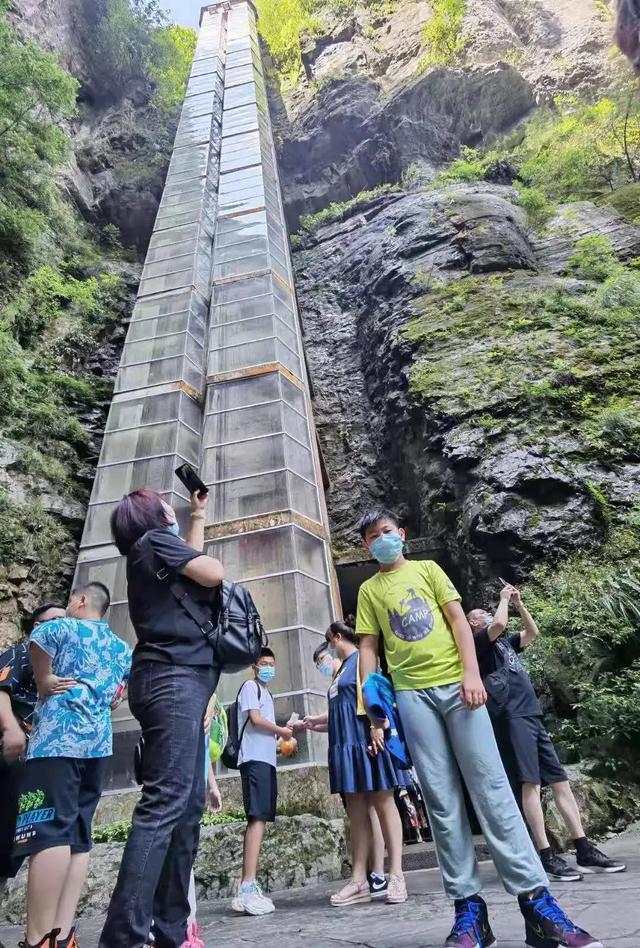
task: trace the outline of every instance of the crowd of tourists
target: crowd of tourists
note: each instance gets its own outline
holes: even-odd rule
[[[362,541],[379,570],[359,588],[356,622],[333,621],[312,659],[329,686],[326,712],[278,724],[270,686],[277,673],[277,654],[263,643],[234,706],[236,750],[247,820],[241,874],[231,908],[258,917],[276,909],[258,882],[264,828],[277,817],[277,748],[294,752],[297,739],[307,731],[327,733],[330,789],[341,797],[350,824],[351,878],[331,898],[331,906],[346,907],[380,898],[399,906],[409,899],[402,861],[408,826],[430,829],[445,891],[453,903],[455,920],[445,948],[490,948],[495,942],[481,888],[470,817],[474,813],[505,889],[517,899],[529,948],[604,948],[601,942],[571,921],[549,889],[550,881],[578,881],[584,873],[624,871],[625,866],[608,857],[586,837],[577,803],[542,716],[541,706],[519,655],[539,633],[516,587],[504,583],[495,612],[479,607],[465,615],[457,589],[435,561],[405,558],[405,533],[393,512],[379,508],[365,513],[359,524]],[[66,607],[47,602],[33,612],[29,638],[0,657],[1,808],[0,813],[0,879],[11,878],[28,857],[26,932],[22,948],[77,948],[76,914],[88,867],[93,822],[112,748],[112,712],[125,695],[141,730],[136,773],[141,790],[100,940],[100,948],[198,948],[193,871],[205,801],[216,810],[222,803],[211,760],[219,756],[226,739],[210,740],[211,726],[226,716],[215,694],[220,668],[212,638],[203,633],[197,610],[206,610],[216,624],[213,592],[224,582],[224,564],[203,553],[206,497],[194,493],[187,536],[180,537],[175,512],[156,492],[144,488],[124,497],[111,518],[114,542],[126,559],[130,616],[137,640],[134,650],[111,631],[106,620],[110,591],[99,581],[77,583]],[[540,788],[548,785],[575,846],[575,867],[552,849],[545,827]],[[512,607],[519,616],[519,631],[505,635]]]

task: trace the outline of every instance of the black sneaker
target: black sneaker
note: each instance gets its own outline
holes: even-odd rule
[[[445,943],[445,948],[488,948],[498,945],[489,924],[487,906],[481,896],[477,895],[470,898],[455,900],[455,919],[453,927]]]
[[[52,931],[43,936],[41,940],[36,944],[32,945],[27,941],[26,936],[24,941],[18,943],[18,948],[55,948],[57,938],[60,933],[60,929],[53,929]]]
[[[519,895],[518,900],[526,925],[526,948],[604,948],[601,942],[577,926],[569,919],[547,888],[539,888],[530,895]]]
[[[608,857],[594,845],[590,843],[588,848],[577,855],[576,860],[583,872],[588,874],[597,873],[610,873],[610,874],[622,872],[627,868],[625,864],[614,860]]]
[[[583,875],[577,870],[573,868],[559,855],[552,851],[549,854],[541,855],[541,862],[550,880],[567,882],[583,880]]]
[[[385,895],[389,886],[388,880],[383,876],[372,873],[368,873],[367,878],[371,895],[374,898]]]

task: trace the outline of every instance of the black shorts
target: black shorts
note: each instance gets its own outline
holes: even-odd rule
[[[537,716],[510,717],[502,721],[497,732],[500,749],[505,761],[505,768],[515,782],[546,786],[566,781],[567,775],[559,759],[553,742],[545,728],[541,717]]]
[[[81,759],[61,757],[57,758],[33,758],[26,762],[22,781],[15,835],[14,855],[19,856],[31,855],[50,848],[68,845],[74,853],[91,851],[92,845],[91,827],[94,814],[101,795],[108,758]]]
[[[277,801],[277,781],[276,768],[270,764],[260,761],[249,761],[240,765],[244,809],[248,820],[253,819],[269,822],[275,822]]]
[[[14,878],[23,860],[13,854],[16,819],[18,814],[18,801],[25,764],[23,760],[7,761],[0,756],[0,878]]]

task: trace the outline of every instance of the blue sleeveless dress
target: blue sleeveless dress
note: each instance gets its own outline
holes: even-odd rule
[[[390,790],[406,784],[406,774],[399,772],[386,748],[375,757],[368,755],[367,748],[370,743],[369,719],[357,716],[357,686],[356,682],[358,653],[354,652],[343,664],[329,690],[328,734],[329,746],[328,761],[331,793],[360,793],[369,791]]]

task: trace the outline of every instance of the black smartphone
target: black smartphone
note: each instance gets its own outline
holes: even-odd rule
[[[175,469],[175,474],[188,491],[190,496],[196,493],[201,496],[209,493],[207,487],[190,464],[186,463]]]

